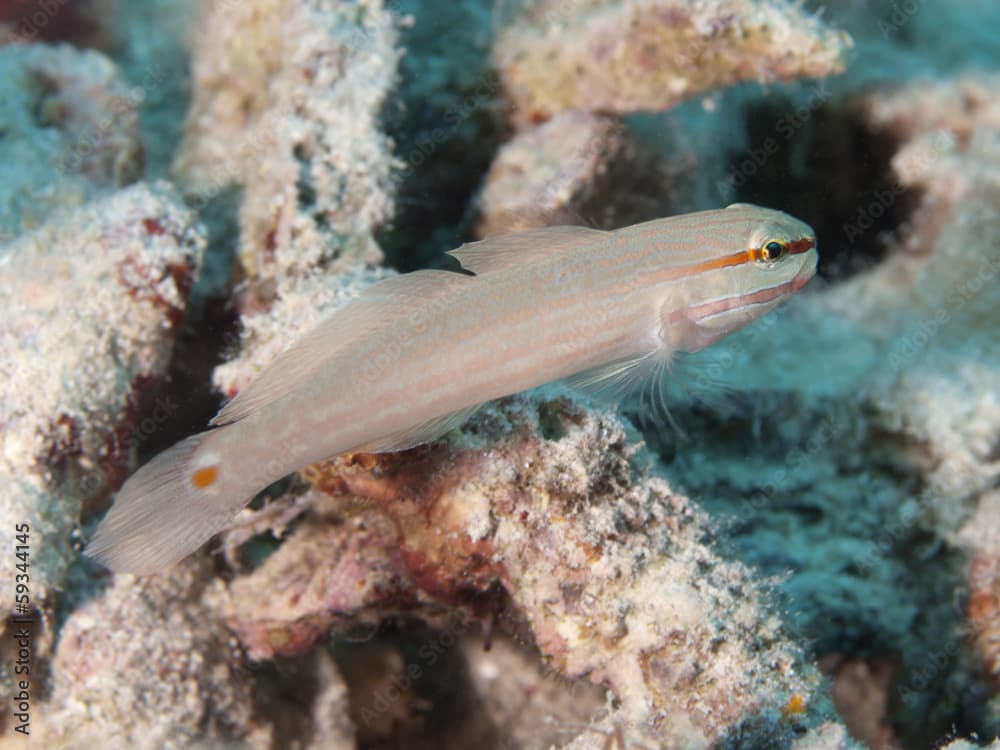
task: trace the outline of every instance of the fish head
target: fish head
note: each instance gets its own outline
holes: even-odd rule
[[[818,257],[816,233],[808,224],[780,211],[744,204],[736,204],[717,213],[726,217],[719,223],[719,234],[711,239],[717,256],[706,262],[704,271],[687,290],[685,349],[691,352],[700,349],[753,322],[773,309],[806,285],[816,272]]]

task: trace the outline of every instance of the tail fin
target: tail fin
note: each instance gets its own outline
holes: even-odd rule
[[[160,571],[192,553],[221,529],[251,498],[230,498],[211,487],[217,475],[218,466],[191,466],[194,453],[209,433],[202,433],[183,440],[157,456],[132,475],[118,493],[111,509],[100,524],[94,537],[85,550],[85,554],[114,571],[144,574]]]

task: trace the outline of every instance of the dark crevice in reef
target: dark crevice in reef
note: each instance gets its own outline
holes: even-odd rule
[[[275,729],[272,749],[308,746],[312,738],[312,728],[308,722],[302,720],[322,689],[319,660],[315,656],[305,655],[297,657],[280,657],[270,661],[248,662],[255,685],[255,703],[261,716],[273,723]]]
[[[91,0],[52,0],[46,3],[35,0],[8,0],[0,3],[0,24],[6,24],[12,31],[15,38],[27,42],[68,42],[83,48],[90,46],[100,46],[106,39],[99,20],[94,17],[95,11]]]
[[[231,274],[238,240],[237,213],[239,191],[231,191],[200,205],[199,219],[206,226],[208,238],[202,270],[192,291],[182,328],[176,340],[166,376],[144,392],[137,410],[135,441],[139,462],[143,463],[181,439],[204,429],[225,400],[212,386],[212,371],[238,347],[239,315],[233,303]]]
[[[177,338],[166,376],[153,387],[144,392],[138,409],[137,424],[141,426],[144,422],[152,428],[140,430],[136,444],[141,464],[181,439],[204,429],[220,407],[224,399],[212,386],[212,370],[224,361],[223,353],[238,334],[238,315],[228,299],[212,298],[203,301],[194,320],[190,314]]]
[[[886,254],[890,238],[906,223],[917,204],[919,192],[900,186],[889,163],[900,145],[892,135],[872,129],[857,107],[833,100],[819,88],[810,98],[798,103],[784,97],[770,99],[750,108],[746,117],[750,143],[745,150],[731,154],[728,172],[736,200],[778,207],[814,226],[819,239],[820,257],[819,274],[830,281],[846,277],[877,263]]]
[[[372,638],[362,640],[336,639],[331,651],[348,688],[351,720],[357,731],[358,750],[381,750],[391,748],[452,747],[459,748],[493,748],[502,746],[502,729],[496,725],[485,708],[469,672],[469,665],[461,647],[465,629],[459,622],[440,630],[435,630],[416,620],[399,620],[383,622]]]
[[[394,152],[403,163],[397,195],[395,217],[375,234],[390,267],[405,272],[437,264],[444,253],[467,239],[471,202],[500,145],[509,136],[499,78],[489,58],[493,19],[487,3],[481,9],[469,4],[446,5],[419,0],[401,0],[397,5],[401,14],[411,14],[415,22],[400,29],[400,45],[408,51],[399,64],[399,94],[389,100],[381,115],[385,131],[395,141]]]

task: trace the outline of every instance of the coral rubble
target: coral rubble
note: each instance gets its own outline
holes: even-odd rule
[[[205,566],[187,562],[165,575],[138,581],[122,576],[96,599],[78,608],[63,626],[53,668],[55,679],[40,739],[52,750],[77,750],[99,744],[110,749],[144,747],[183,750],[237,740],[241,749],[272,747],[270,728],[255,723],[253,682],[243,673],[240,656],[220,620],[212,616],[211,598],[220,596],[221,583],[207,576]]]
[[[343,304],[382,273],[365,269],[380,262],[381,252],[372,235],[376,226],[387,219],[392,209],[392,174],[395,164],[388,140],[378,127],[377,114],[394,83],[397,60],[395,17],[377,2],[341,3],[324,0],[304,0],[290,4],[266,0],[235,5],[206,3],[193,55],[193,100],[174,170],[187,190],[201,200],[235,183],[245,189],[239,212],[239,259],[245,283],[241,304],[243,336],[239,354],[215,374],[221,392],[231,395],[296,336],[333,309]]]
[[[962,702],[962,682],[972,694],[993,695],[977,719],[985,732],[1000,733],[1000,692],[996,681],[998,658],[996,631],[998,622],[996,568],[1000,559],[1000,522],[995,488],[1000,475],[997,463],[1000,405],[994,385],[1000,381],[1000,344],[995,333],[1000,320],[1000,145],[1000,111],[989,93],[996,85],[997,77],[967,76],[945,84],[922,84],[920,94],[906,89],[870,103],[873,119],[900,134],[903,143],[893,165],[902,183],[918,185],[922,191],[921,213],[906,241],[911,252],[883,270],[898,284],[901,279],[914,302],[896,326],[884,377],[877,382],[873,396],[881,421],[909,447],[908,463],[922,475],[918,523],[966,556],[965,611],[937,661],[951,660],[956,668],[934,672],[933,681],[947,696],[947,705]],[[910,684],[907,694],[915,708],[920,707]]]
[[[995,386],[1000,375],[1000,349],[997,344],[998,192],[1000,169],[995,108],[987,95],[994,78],[970,75],[940,84],[885,85],[848,97],[842,106],[858,110],[867,126],[893,143],[889,188],[854,197],[857,209],[830,240],[850,246],[873,227],[869,219],[891,208],[912,189],[917,198],[910,221],[886,238],[890,255],[874,267],[797,299],[782,315],[725,342],[703,359],[715,376],[743,392],[690,416],[691,405],[678,408],[682,425],[693,419],[699,448],[685,450],[659,445],[674,487],[698,498],[730,527],[735,553],[766,571],[788,574],[784,589],[796,603],[795,619],[827,664],[849,664],[856,675],[867,671],[883,693],[852,718],[846,701],[840,704],[850,724],[896,743],[914,744],[946,732],[948,717],[963,714],[985,734],[997,731],[996,710],[984,710],[984,679],[993,670],[993,651],[986,645],[993,630],[993,583],[983,573],[996,557],[995,484],[997,480],[996,439],[1000,425]],[[744,430],[755,433],[754,447],[767,446],[769,461],[734,437]],[[846,652],[859,655],[864,664],[852,663]]]
[[[406,613],[437,623],[454,608],[489,628],[498,617],[522,621],[547,662],[561,674],[610,686],[620,705],[613,719],[625,727],[647,727],[683,743],[705,743],[729,733],[761,711],[776,714],[792,694],[809,698],[817,681],[760,600],[760,592],[744,567],[718,559],[703,542],[706,519],[686,501],[640,468],[645,461],[612,413],[586,409],[564,397],[508,399],[441,443],[397,455],[343,457],[310,470],[305,476],[324,492],[369,499],[365,505],[337,504],[306,521],[261,568],[233,582],[234,626],[254,656],[262,657],[306,649],[332,627]]]

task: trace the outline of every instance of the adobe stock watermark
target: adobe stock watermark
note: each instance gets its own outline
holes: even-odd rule
[[[776,121],[772,133],[750,151],[729,174],[717,182],[716,187],[719,194],[724,200],[731,200],[738,190],[746,185],[782,148],[811,118],[815,111],[829,101],[832,95],[825,86],[827,81],[823,80],[813,86],[804,102],[792,111],[785,114]]]
[[[468,623],[461,619],[456,619],[442,632],[438,633],[436,637],[424,642],[417,651],[417,659],[408,663],[405,672],[392,678],[389,684],[375,693],[371,705],[362,707],[360,711],[360,716],[366,727],[371,727],[373,723],[401,700],[412,688],[415,682],[423,678],[447,652],[457,645],[468,628]]]
[[[923,9],[925,0],[904,0],[901,2],[894,2],[890,5],[891,11],[887,19],[879,21],[879,28],[882,34],[883,39],[888,40],[891,35],[900,31],[919,11]]]
[[[259,165],[270,155],[284,145],[281,135],[283,129],[289,129],[289,111],[281,109],[272,113],[267,120],[259,123],[249,131],[239,145],[236,159],[221,159],[211,166],[200,171],[200,176],[197,180],[197,185],[185,198],[188,205],[196,211],[204,210],[212,200],[229,188],[243,183],[247,175],[259,170]]]
[[[873,227],[896,204],[900,197],[906,193],[906,188],[897,180],[888,187],[873,191],[866,202],[859,205],[853,222],[842,224],[842,229],[848,242],[853,245]],[[953,148],[954,139],[943,131],[931,137],[926,147],[918,152],[907,153],[905,168],[907,173],[918,174],[925,171]]]
[[[13,668],[15,693],[11,696],[14,731],[28,737],[31,732],[32,670],[32,630],[34,623],[35,606],[32,601],[31,581],[32,541],[30,523],[15,523],[15,544],[12,550],[15,574],[13,583],[14,599],[13,615],[10,620],[10,637],[14,643],[15,653]]]
[[[69,5],[69,0],[35,0],[33,10],[21,17],[13,33],[14,40],[19,43],[27,44],[37,41],[39,36],[65,5]]]
[[[942,303],[933,314],[919,321],[896,340],[889,355],[889,367],[897,372],[912,362],[918,353],[926,349],[944,326],[951,322],[953,315],[979,294],[986,285],[993,284],[1000,273],[1000,258],[979,257],[967,276],[950,288]]]
[[[739,509],[735,514],[735,520],[745,522],[767,508],[774,507],[778,497],[791,491],[795,485],[795,472],[808,462],[827,451],[830,446],[845,439],[850,435],[852,426],[846,415],[837,411],[826,414],[818,420],[810,431],[809,437],[802,443],[791,447],[785,454],[781,465],[776,464],[767,481],[748,496],[743,495]]]
[[[405,156],[405,165],[402,170],[403,175],[422,166],[441,144],[454,137],[463,122],[477,112],[485,109],[496,100],[502,84],[497,71],[489,70],[482,74],[476,82],[475,86],[460,102],[449,105],[444,113],[444,119],[448,126],[436,127],[420,136],[413,147]]]

